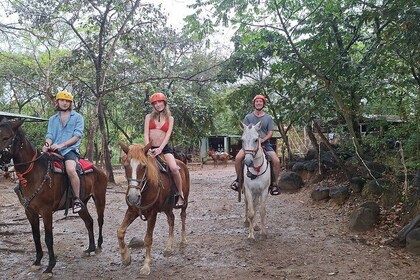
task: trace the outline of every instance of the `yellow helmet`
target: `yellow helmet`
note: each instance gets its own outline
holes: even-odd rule
[[[62,91],[58,92],[56,96],[56,100],[62,99],[63,100],[67,100],[71,102],[73,102],[73,98],[72,94],[66,91]]]

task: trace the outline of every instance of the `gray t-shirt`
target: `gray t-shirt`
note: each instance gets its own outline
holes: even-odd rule
[[[265,115],[259,117],[257,116],[252,112],[252,113],[246,115],[243,122],[246,125],[252,124],[254,125],[258,123],[260,120],[262,123],[260,133],[260,138],[264,138],[268,133],[269,131],[273,131],[274,127],[273,122],[273,120],[271,116],[267,114],[263,114]]]

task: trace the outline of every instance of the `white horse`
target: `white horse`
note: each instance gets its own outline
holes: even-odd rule
[[[247,126],[241,122],[242,131],[243,129],[242,141],[242,145],[245,155],[244,161],[243,180],[245,200],[245,224],[248,224],[249,228],[249,232],[248,239],[255,240],[254,233],[254,229],[256,225],[256,221],[255,217],[259,205],[259,210],[261,222],[261,237],[266,238],[265,222],[266,210],[266,202],[268,195],[271,176],[270,162],[266,159],[265,154],[262,148],[259,133],[261,126],[261,122],[259,122],[255,125],[251,124]]]

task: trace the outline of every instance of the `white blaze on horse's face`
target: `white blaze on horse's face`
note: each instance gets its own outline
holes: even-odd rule
[[[137,169],[140,164],[139,160],[135,159],[131,159],[130,161],[131,173],[131,177],[126,179],[128,179],[128,181],[129,189],[127,195],[128,200],[133,202],[136,203],[140,194],[139,189],[137,188],[139,185],[139,181],[137,177]]]

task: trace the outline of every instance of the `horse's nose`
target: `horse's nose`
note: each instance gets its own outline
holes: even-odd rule
[[[253,162],[252,156],[250,155],[246,155],[244,159],[244,163],[246,166],[251,167]]]

